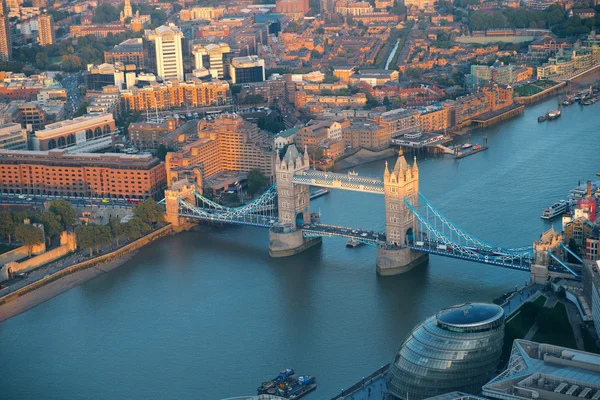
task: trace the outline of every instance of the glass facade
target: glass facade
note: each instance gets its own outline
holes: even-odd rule
[[[403,342],[391,363],[387,379],[389,393],[400,399],[418,400],[453,391],[462,391],[470,393],[479,393],[482,386],[490,380],[501,356],[504,333],[504,312],[502,307],[493,304],[471,303],[445,309],[416,326]]]

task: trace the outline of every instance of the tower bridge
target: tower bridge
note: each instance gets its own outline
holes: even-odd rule
[[[355,173],[343,174],[311,170],[307,151],[301,154],[293,144],[281,160],[277,161],[275,166],[276,182],[254,201],[240,207],[225,207],[201,195],[197,184],[186,181],[175,182],[165,193],[165,203],[168,220],[175,224],[187,221],[203,221],[221,224],[245,225],[269,229],[269,254],[273,257],[292,256],[320,243],[323,237],[343,237],[376,247],[376,270],[379,275],[393,275],[403,273],[427,261],[429,254],[466,260],[489,265],[531,272],[532,280],[543,283],[551,276],[579,277],[578,268],[563,261],[569,249],[562,243],[562,236],[553,231],[546,232],[534,244],[514,248],[492,245],[464,231],[446,217],[419,192],[419,172],[416,157],[410,166],[401,151],[392,169],[385,163],[383,179],[359,176]],[[320,215],[311,212],[309,186],[355,191],[382,195],[385,209],[385,233],[358,228],[323,224]]]

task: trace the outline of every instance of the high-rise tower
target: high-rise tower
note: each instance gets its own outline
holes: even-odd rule
[[[8,9],[6,4],[6,0],[2,0],[0,3],[0,61],[8,61],[12,60],[12,42],[10,32],[10,28],[8,18]]]
[[[156,72],[159,77],[166,80],[171,80],[175,79],[180,81],[184,81],[182,45],[182,40],[184,36],[177,26],[170,24],[167,26],[161,26],[152,31],[146,31],[146,39],[154,44],[154,54],[156,62]]]
[[[38,40],[40,45],[44,46],[51,45],[55,43],[55,37],[54,24],[51,16],[46,14],[38,16]]]

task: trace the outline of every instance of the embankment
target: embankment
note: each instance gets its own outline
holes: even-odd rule
[[[118,267],[133,256],[138,249],[159,238],[175,232],[173,225],[167,225],[114,251],[71,266],[53,274],[45,277],[27,286],[0,298],[0,322],[19,314],[49,299],[99,275],[110,271]]]

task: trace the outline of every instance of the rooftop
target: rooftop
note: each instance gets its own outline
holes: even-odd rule
[[[108,51],[110,53],[133,52],[143,52],[143,41],[140,37],[126,40]]]
[[[560,398],[566,399],[587,398],[600,398],[600,355],[563,347],[517,339],[514,341],[508,368],[497,377],[483,387],[483,395],[492,398],[498,398],[527,399],[549,400]]]
[[[442,326],[457,327],[477,326],[490,323],[502,317],[504,314],[503,308],[495,304],[481,303],[465,303],[465,304],[444,309],[437,313],[436,317],[438,322],[442,324]]]

